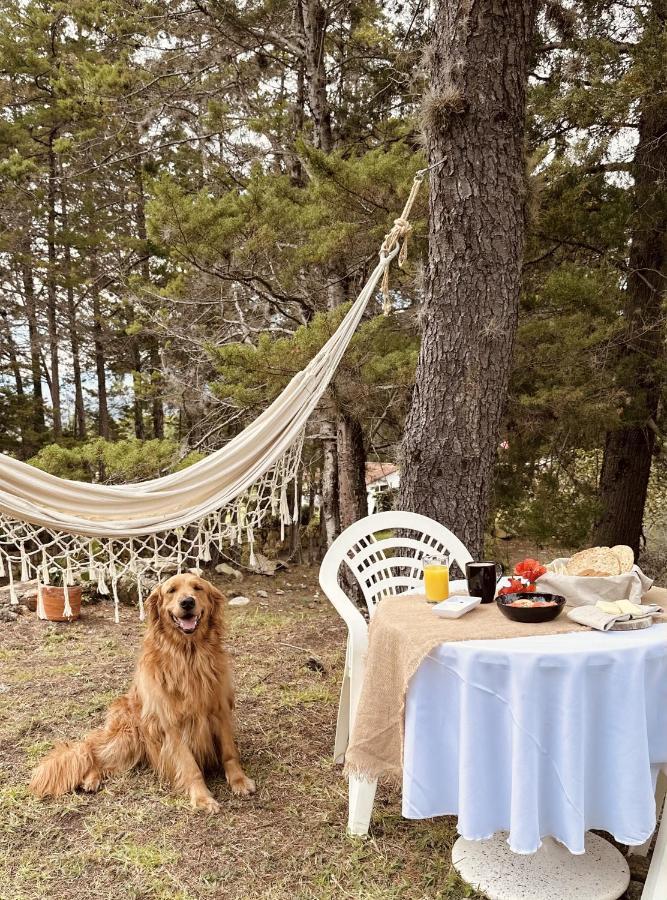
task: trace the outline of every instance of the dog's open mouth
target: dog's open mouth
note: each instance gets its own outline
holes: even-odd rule
[[[192,615],[185,617],[177,617],[172,614],[172,619],[181,631],[187,634],[193,633],[197,628],[199,624],[201,616]]]

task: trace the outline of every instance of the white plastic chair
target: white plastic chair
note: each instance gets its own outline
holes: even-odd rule
[[[371,619],[377,603],[384,596],[421,589],[423,577],[421,561],[424,555],[449,553],[452,562],[456,562],[463,574],[471,556],[459,539],[445,527],[425,516],[404,511],[388,511],[369,516],[353,524],[332,543],[321,564],[319,580],[322,590],[348,626],[348,635],[345,668],[338,714],[334,753],[335,762],[343,762],[362,687],[368,638],[368,628],[366,619],[338,584],[340,566],[345,563],[360,587]],[[350,834],[363,835],[368,831],[377,782],[369,782],[350,775],[348,830]],[[399,531],[401,535],[375,536],[385,531]]]
[[[658,824],[657,835],[650,867],[648,871],[644,888],[640,900],[664,900],[667,894],[667,767],[659,772],[656,790],[656,815]],[[628,855],[647,856],[653,840],[652,836],[645,844],[639,847],[631,847]]]

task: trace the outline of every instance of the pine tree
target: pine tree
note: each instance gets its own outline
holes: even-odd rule
[[[467,5],[464,13],[457,3],[441,0],[437,11],[430,53],[430,90],[426,98],[428,155],[431,166],[429,271],[422,317],[422,341],[411,407],[405,425],[400,507],[429,515],[452,529],[476,558],[481,558],[495,462],[517,324],[521,268],[524,244],[524,170],[525,99],[528,67],[537,4],[530,0],[497,6],[484,0]]]

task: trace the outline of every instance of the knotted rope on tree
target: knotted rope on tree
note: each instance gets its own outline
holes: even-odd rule
[[[422,183],[426,174],[433,169],[442,165],[446,160],[442,159],[428,167],[418,170],[414,178],[410,193],[400,216],[395,219],[392,229],[385,235],[380,254],[381,259],[388,257],[399,242],[402,242],[398,256],[398,264],[400,268],[404,268],[408,253],[408,241],[412,228],[409,218],[415,201]],[[383,297],[383,314],[388,315],[391,309],[389,287],[389,265],[387,264],[384,273],[381,286]]]

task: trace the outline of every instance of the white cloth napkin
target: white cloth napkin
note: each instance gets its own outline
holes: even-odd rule
[[[662,608],[656,605],[637,606],[629,601],[621,601],[616,603],[601,601],[594,606],[586,605],[575,607],[568,611],[567,615],[569,619],[577,623],[599,631],[608,631],[618,622],[628,621],[635,618],[644,618],[653,614],[662,612]]]

